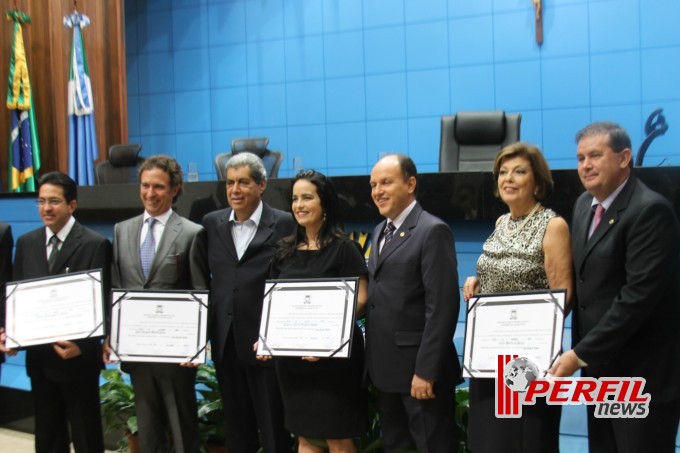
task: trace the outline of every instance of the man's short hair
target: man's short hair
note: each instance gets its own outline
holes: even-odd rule
[[[403,175],[403,180],[406,181],[412,176],[417,179],[417,169],[415,164],[412,159],[408,156],[404,154],[400,153],[388,153],[380,157],[379,161],[389,157],[396,157],[397,160]]]
[[[266,170],[260,157],[250,152],[240,152],[240,153],[233,155],[226,164],[225,172],[232,167],[233,169],[245,166],[249,167],[250,175],[257,184],[260,184],[267,179]]]
[[[167,173],[169,177],[171,187],[180,187],[176,195],[173,199],[173,204],[183,192],[183,173],[180,165],[175,158],[166,155],[158,154],[145,159],[138,172],[138,179],[141,183],[141,175],[145,170],[159,169]]]
[[[65,200],[69,203],[74,200],[77,200],[77,185],[75,181],[66,174],[58,171],[55,171],[44,174],[38,181],[38,193],[43,184],[48,184],[62,187]]]
[[[605,134],[609,136],[609,145],[614,152],[618,153],[626,149],[632,149],[631,140],[626,130],[616,123],[607,121],[593,122],[576,133],[576,141],[577,145],[583,138]]]

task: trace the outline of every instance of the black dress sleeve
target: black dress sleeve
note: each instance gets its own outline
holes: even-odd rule
[[[361,249],[358,243],[348,239],[344,239],[341,244],[341,250],[340,257],[341,255],[340,276],[346,277],[355,276],[364,276],[368,273],[365,259],[361,253]]]

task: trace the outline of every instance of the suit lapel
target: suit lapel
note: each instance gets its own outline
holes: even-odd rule
[[[173,245],[183,230],[181,218],[177,213],[173,211],[164,228],[163,233],[156,251],[151,268],[147,277],[147,281],[151,280],[163,261],[168,255],[172,249]]]
[[[637,181],[631,175],[629,180],[626,185],[615,199],[611,206],[604,213],[599,224],[590,238],[586,241],[583,257],[584,262],[596,245],[614,228],[623,212],[627,208]],[[589,226],[586,227],[586,235]]]
[[[136,273],[139,277],[141,281],[144,281],[142,268],[141,267],[140,247],[141,241],[141,233],[143,222],[143,214],[131,220],[126,233],[130,239],[126,241],[128,248],[128,253],[132,258],[132,262]]]
[[[385,260],[389,258],[394,253],[410,238],[413,229],[417,224],[422,209],[419,204],[416,204],[411,212],[406,218],[402,224],[394,233],[393,237],[389,243],[385,244],[379,255],[376,267],[376,271],[381,267]]]
[[[219,223],[217,227],[218,235],[224,246],[228,252],[236,261],[238,258],[237,253],[234,242],[233,238],[232,231],[229,219],[232,211],[231,209],[224,210],[223,216],[219,219]]]
[[[263,209],[260,221],[254,237],[248,246],[241,259],[243,260],[248,258],[254,251],[259,250],[262,246],[270,237],[273,234],[274,218],[273,212],[269,209],[267,205],[263,205]]]
[[[37,257],[38,264],[41,268],[40,276],[49,276],[49,268],[48,264],[46,247],[47,245],[47,239],[45,227],[42,227],[38,235],[40,239],[33,242],[29,242],[29,246],[34,249],[35,255],[33,255]]]
[[[58,252],[56,258],[54,265],[54,274],[58,274],[61,273],[69,259],[81,245],[81,238],[83,234],[83,227],[76,221],[73,226]]]
[[[573,215],[574,219],[572,236],[573,246],[573,257],[576,269],[579,268],[584,256],[587,239],[588,231],[591,219],[591,213],[590,208],[592,201],[592,196],[587,196],[577,202]]]
[[[372,243],[371,248],[371,252],[369,258],[368,267],[370,272],[375,273],[376,269],[379,255],[379,244],[381,237],[381,233],[385,228],[386,224],[386,220],[384,220],[375,228],[372,234],[371,239]]]

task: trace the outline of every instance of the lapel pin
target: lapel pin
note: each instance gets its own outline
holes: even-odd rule
[[[612,225],[616,222],[615,221],[613,218],[609,220],[609,224]]]
[[[404,231],[403,233],[402,231],[400,234],[400,237],[404,237],[405,235]]]

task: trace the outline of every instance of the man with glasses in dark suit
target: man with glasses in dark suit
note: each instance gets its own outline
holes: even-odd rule
[[[104,451],[99,400],[99,375],[102,367],[100,338],[68,341],[58,341],[51,344],[28,347],[26,354],[26,369],[30,378],[35,408],[35,444],[37,452],[68,452],[71,440],[76,453],[100,452]],[[13,274],[14,280],[31,279],[101,268],[106,294],[109,289],[109,274],[111,262],[111,245],[107,239],[77,222],[72,215],[77,207],[77,185],[68,175],[58,172],[51,172],[42,176],[39,181],[37,205],[44,226],[23,235],[17,241]]]

